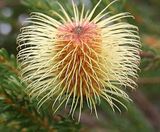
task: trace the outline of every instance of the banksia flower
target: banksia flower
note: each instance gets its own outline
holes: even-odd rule
[[[101,11],[93,18],[94,14],[101,1],[100,0],[90,12],[85,13],[84,5],[79,12],[77,5],[72,1],[73,12],[73,16],[68,15],[67,11],[59,4],[62,14],[60,14],[54,11],[54,14],[60,18],[57,19],[41,13],[35,12],[31,14],[31,17],[27,20],[28,24],[27,26],[23,27],[17,39],[19,52],[17,57],[20,64],[21,70],[22,80],[28,84],[26,91],[33,98],[39,98],[39,109],[45,102],[49,101],[52,102],[52,107],[56,112],[63,104],[70,107],[70,114],[74,115],[76,109],[79,109],[79,120],[80,118],[82,109],[86,103],[90,110],[94,110],[97,115],[96,106],[102,99],[106,100],[113,109],[115,108],[119,109],[115,102],[119,103],[125,107],[125,106],[119,99],[119,97],[127,100],[131,100],[122,88],[129,87],[134,88],[135,84],[134,80],[137,78],[137,71],[140,58],[139,55],[139,50],[140,44],[137,27],[126,22],[120,21],[124,18],[133,17],[128,12],[120,13],[112,16],[106,11],[113,2]]]

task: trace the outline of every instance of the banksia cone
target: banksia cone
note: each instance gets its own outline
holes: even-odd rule
[[[56,112],[64,103],[66,107],[69,103],[70,110],[70,114],[74,115],[76,108],[79,108],[79,120],[81,115],[81,111],[85,102],[91,110],[93,109],[96,113],[96,105],[102,99],[106,100],[113,109],[115,108],[119,109],[115,103],[117,102],[124,106],[124,104],[116,97],[120,97],[127,100],[130,100],[127,94],[123,91],[122,87],[129,87],[134,88],[135,83],[134,81],[137,76],[137,71],[140,58],[139,53],[140,42],[137,30],[137,27],[126,22],[122,22],[121,19],[125,18],[132,17],[128,12],[120,13],[112,16],[106,11],[113,2],[105,8],[94,17],[93,16],[101,1],[100,0],[94,8],[89,12],[85,13],[84,7],[79,11],[76,5],[72,2],[74,16],[69,16],[66,10],[59,4],[62,14],[55,12],[53,13],[60,18],[59,19],[53,18],[41,13],[36,12],[32,13],[30,18],[27,20],[28,24],[27,26],[23,27],[17,39],[19,46],[18,45],[19,52],[17,57],[20,64],[21,70],[22,80],[28,84],[26,91],[33,98],[39,98],[39,108],[47,101],[51,101]]]

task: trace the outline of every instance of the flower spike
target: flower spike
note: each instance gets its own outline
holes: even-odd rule
[[[73,11],[74,16],[70,16],[61,4],[58,5],[61,9],[62,15],[55,11],[53,13],[59,17],[58,20],[42,13],[36,12],[32,13],[30,18],[27,21],[28,25],[23,27],[17,39],[18,47],[19,51],[17,56],[21,70],[22,80],[28,84],[26,91],[32,99],[36,98],[39,100],[38,107],[42,107],[44,103],[51,101],[55,113],[61,106],[65,105],[65,107],[69,106],[70,110],[69,112],[73,117],[77,108],[79,112],[79,121],[80,119],[82,110],[86,102],[89,109],[97,114],[96,106],[100,103],[102,98],[109,103],[112,109],[116,108],[120,111],[115,102],[116,102],[127,108],[118,98],[122,98],[126,100],[131,100],[123,88],[128,87],[132,88],[136,85],[135,80],[137,77],[137,72],[140,59],[139,53],[140,49],[140,42],[138,34],[138,28],[131,24],[121,21],[125,18],[132,17],[132,15],[126,12],[117,14],[109,17],[109,12],[106,11],[110,5],[111,5],[118,0],[113,1],[101,11],[93,19],[94,13],[101,2],[100,0],[92,10],[86,15],[84,5],[79,12],[77,5],[72,1]]]

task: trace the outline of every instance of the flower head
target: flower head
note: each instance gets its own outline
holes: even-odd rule
[[[79,11],[76,5],[72,1],[74,16],[69,16],[64,8],[59,4],[62,14],[55,12],[53,13],[59,17],[59,19],[57,19],[41,13],[36,12],[31,14],[31,16],[27,21],[29,24],[23,28],[17,39],[19,46],[18,60],[20,64],[22,77],[24,81],[28,83],[27,92],[32,98],[40,98],[39,103],[39,107],[47,101],[53,101],[53,108],[57,111],[63,103],[66,105],[70,104],[70,114],[74,115],[76,108],[79,108],[79,120],[81,115],[81,111],[85,101],[89,108],[94,110],[97,115],[96,104],[99,103],[102,98],[108,102],[111,107],[119,109],[114,102],[116,101],[125,107],[124,104],[116,97],[120,97],[127,100],[130,100],[128,96],[123,89],[123,87],[129,87],[133,88],[134,80],[137,76],[137,71],[140,58],[139,55],[139,51],[140,43],[137,31],[137,27],[126,22],[121,21],[122,18],[132,17],[128,12],[120,13],[112,16],[106,11],[110,4],[100,12],[94,18],[93,15],[101,1],[100,0],[97,4],[91,11],[85,14],[84,5],[80,11]]]

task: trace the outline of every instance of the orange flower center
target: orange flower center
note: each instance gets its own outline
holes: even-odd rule
[[[66,91],[69,92],[75,93],[75,91],[78,96],[82,95],[89,96],[96,92],[99,92],[102,87],[101,81],[103,78],[99,68],[100,66],[101,60],[100,56],[101,52],[101,45],[102,41],[100,31],[96,24],[91,23],[87,22],[84,22],[76,26],[76,23],[67,24],[62,27],[61,26],[58,30],[56,41],[55,48],[56,53],[59,53],[55,61],[57,63],[61,62],[58,66],[56,74],[59,75],[59,82],[61,82],[63,88],[65,87]]]

